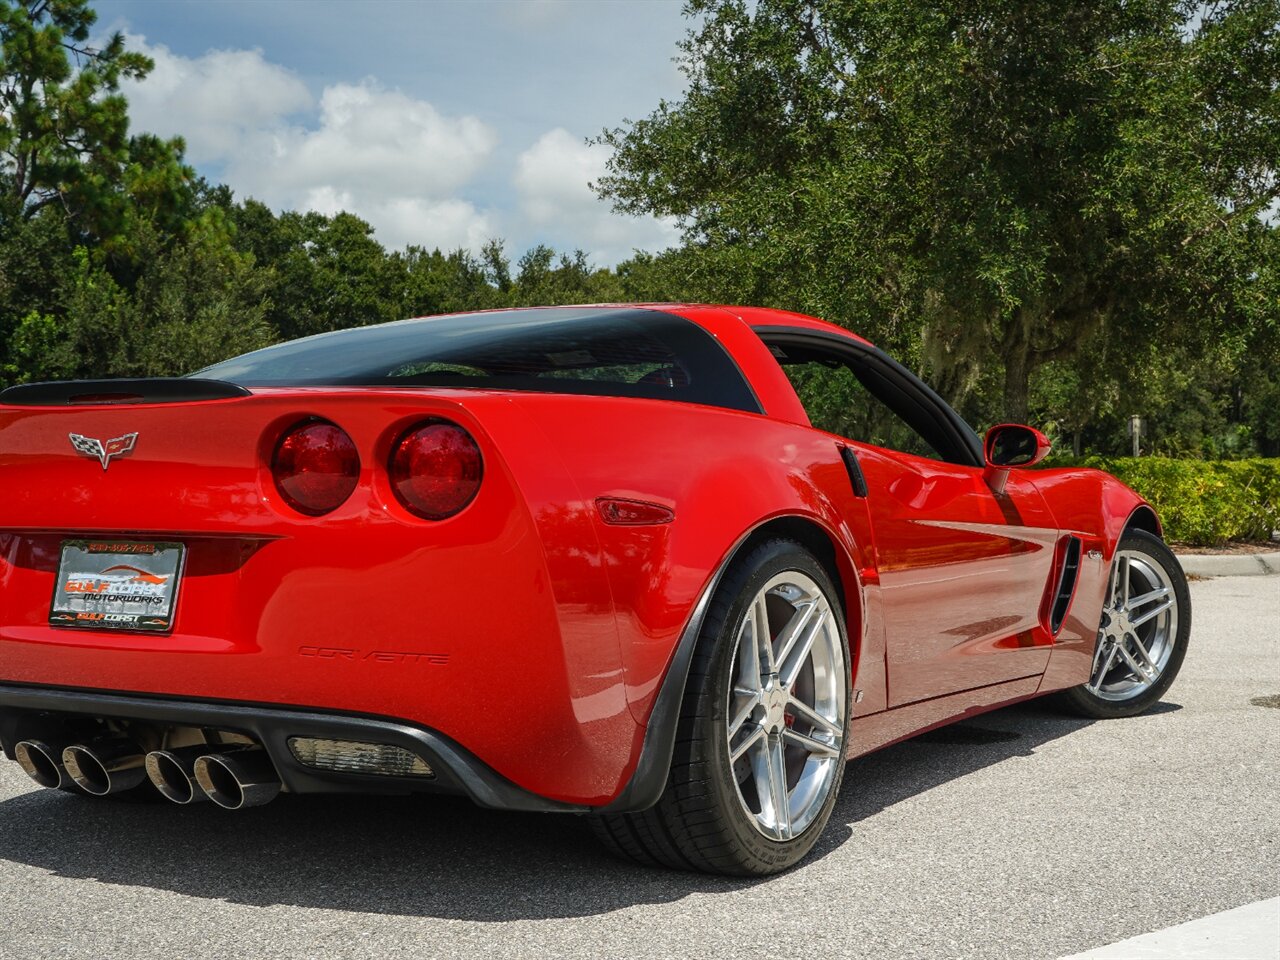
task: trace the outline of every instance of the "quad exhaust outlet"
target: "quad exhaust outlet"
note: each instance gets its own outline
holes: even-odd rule
[[[212,751],[208,744],[166,750],[159,750],[148,753],[145,760],[145,769],[152,784],[161,795],[172,802],[182,805],[208,800],[207,796],[196,781],[194,769],[196,760]]]
[[[70,778],[64,766],[62,758],[63,750],[61,746],[55,747],[41,740],[22,740],[15,745],[14,756],[25,773],[40,786],[48,788],[58,788],[70,784]]]
[[[266,751],[260,748],[249,748],[225,753],[205,754],[194,761],[193,770],[196,782],[210,800],[223,808],[234,810],[263,805],[276,797],[282,788],[281,781]]]
[[[262,805],[275,798],[283,786],[268,755],[262,748],[237,745],[223,746],[203,744],[193,746],[153,751],[145,757],[145,767],[148,778],[160,794],[172,802],[182,805],[209,800],[224,808],[233,810]]]
[[[209,800],[226,809],[236,810],[263,805],[278,796],[283,785],[267,752],[259,746],[240,744],[204,744],[143,752],[136,742],[125,736],[114,735],[79,743],[58,742],[55,736],[44,739],[29,738],[14,744],[13,755],[23,770],[37,785],[53,789],[74,786],[93,796],[105,796],[131,790],[147,780],[168,800],[181,806]]]
[[[145,759],[141,749],[135,742],[125,737],[114,736],[98,739],[86,744],[73,744],[62,750],[62,764],[71,781],[87,793],[98,796],[104,796],[130,790],[142,783],[146,776]]]

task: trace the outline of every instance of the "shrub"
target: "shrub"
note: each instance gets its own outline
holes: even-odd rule
[[[1232,540],[1267,541],[1280,525],[1280,459],[1257,459],[1226,461],[1198,461],[1154,457],[1132,458],[1085,457],[1072,463],[1108,471],[1150,501],[1162,520],[1166,539],[1187,544],[1217,546]],[[1060,459],[1053,465],[1064,465]]]

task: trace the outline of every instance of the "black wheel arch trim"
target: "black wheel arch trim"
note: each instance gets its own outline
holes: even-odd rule
[[[750,535],[749,532],[733,545],[700,595],[677,643],[675,651],[651,710],[636,767],[630,779],[615,799],[605,806],[593,809],[592,813],[605,814],[640,812],[657,804],[666,786],[684,694],[696,644],[711,600],[729,565]]]
[[[800,520],[822,530],[807,517],[781,516],[761,521],[740,536],[726,553],[701,593],[677,642],[676,649],[653,704],[636,767],[629,781],[615,799],[605,806],[591,809],[594,814],[634,813],[649,809],[658,803],[666,786],[684,696],[694,653],[709,606],[729,567],[753,538],[771,524],[781,520]],[[836,570],[835,584],[839,595],[836,599],[847,620],[846,597]],[[854,640],[846,635],[846,641],[852,646]]]

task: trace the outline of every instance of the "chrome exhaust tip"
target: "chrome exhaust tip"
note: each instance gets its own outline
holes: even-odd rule
[[[225,809],[236,810],[265,804],[275,798],[281,790],[281,781],[266,751],[260,748],[250,748],[222,754],[204,754],[194,761],[194,772],[196,781],[209,799]]]
[[[148,779],[162,796],[180,806],[209,799],[197,782],[194,767],[197,759],[210,753],[211,747],[203,744],[167,750],[152,751],[145,757],[145,768]]]
[[[15,745],[14,756],[21,767],[34,782],[45,788],[58,788],[70,783],[70,779],[62,759],[62,750],[40,740],[22,740]]]
[[[66,747],[62,754],[62,763],[73,782],[88,794],[102,796],[122,792],[138,786],[146,778],[145,759],[136,743],[124,737],[108,737],[85,744],[76,744]]]

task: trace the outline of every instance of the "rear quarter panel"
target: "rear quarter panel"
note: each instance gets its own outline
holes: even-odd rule
[[[583,405],[565,397],[528,395],[518,401],[576,483],[581,499],[569,512],[586,511],[595,526],[612,593],[628,700],[636,720],[646,721],[678,637],[712,575],[744,535],[765,521],[782,516],[802,517],[821,528],[833,542],[846,595],[854,657],[884,653],[864,650],[866,587],[864,571],[875,577],[870,531],[856,520],[865,513],[855,500],[833,439],[809,428],[757,415],[684,404],[618,399]],[[641,527],[611,526],[601,520],[593,504],[601,496],[658,502],[676,512],[673,523]],[[549,552],[572,549],[570,540],[557,540],[544,515],[549,506],[534,507]]]

